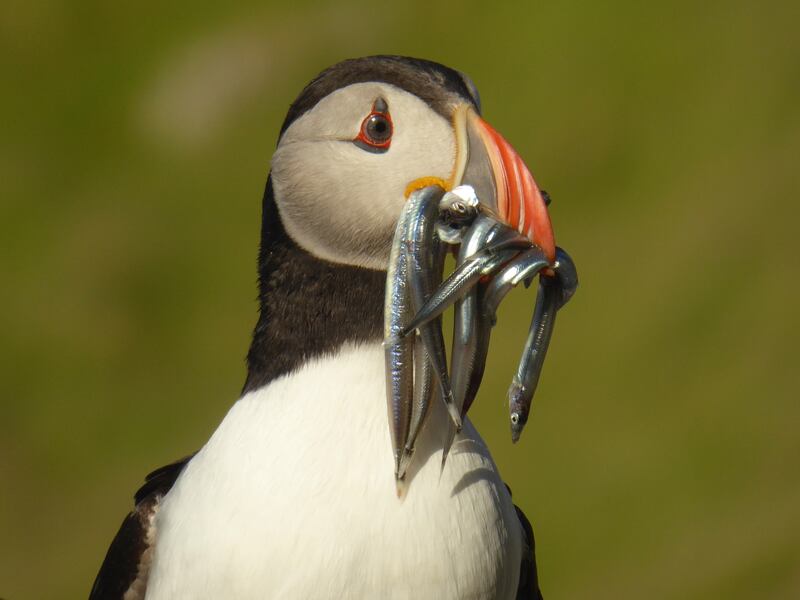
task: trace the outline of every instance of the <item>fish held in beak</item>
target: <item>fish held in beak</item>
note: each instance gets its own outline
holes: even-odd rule
[[[508,396],[513,442],[518,440],[526,423],[554,325],[556,312],[569,300],[577,286],[577,273],[569,256],[556,246],[547,206],[549,202],[516,150],[468,104],[456,108],[452,122],[456,136],[456,161],[449,179],[425,177],[410,182],[405,190],[407,196],[393,242],[387,281],[385,315],[385,337],[388,409],[398,495],[402,497],[414,471],[407,471],[413,460],[416,438],[423,427],[434,393],[444,399],[451,417],[442,448],[442,467],[481,382],[497,307],[509,291],[521,281],[527,286],[538,273],[541,277],[529,338]],[[455,303],[451,369],[448,375],[441,331],[441,313]],[[442,260],[445,252],[457,254],[455,270],[442,281]]]

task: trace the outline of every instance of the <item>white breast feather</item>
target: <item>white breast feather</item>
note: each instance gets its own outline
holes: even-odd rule
[[[509,496],[482,440],[468,420],[441,473],[441,443],[446,430],[446,411],[437,403],[419,440],[407,496],[401,500],[396,496],[385,400],[383,350],[380,345],[346,346],[335,356],[313,360],[297,371],[243,397],[235,404],[204,448],[193,458],[162,503],[156,519],[156,547],[146,599],[363,598],[513,599],[518,583],[522,540],[520,525]]]

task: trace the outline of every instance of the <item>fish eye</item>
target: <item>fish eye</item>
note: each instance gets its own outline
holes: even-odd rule
[[[451,206],[452,210],[457,213],[461,215],[466,214],[467,210],[466,206],[461,202],[454,202]]]

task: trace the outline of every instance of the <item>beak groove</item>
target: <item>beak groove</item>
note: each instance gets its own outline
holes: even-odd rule
[[[542,194],[532,175],[520,156],[506,140],[468,105],[458,108],[454,121],[458,145],[456,165],[453,181],[455,185],[464,184],[471,185],[476,191],[483,204],[505,223],[527,237],[543,250],[551,265],[555,259],[555,241],[548,211]]]

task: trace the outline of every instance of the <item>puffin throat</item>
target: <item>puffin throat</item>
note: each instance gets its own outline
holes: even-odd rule
[[[383,334],[383,307],[386,272],[330,262],[316,257],[303,249],[288,235],[281,221],[274,197],[271,179],[267,180],[262,211],[261,243],[258,261],[259,279],[259,316],[247,356],[248,373],[242,393],[258,389],[271,381],[296,369],[309,359],[334,351],[347,342],[380,342]]]

